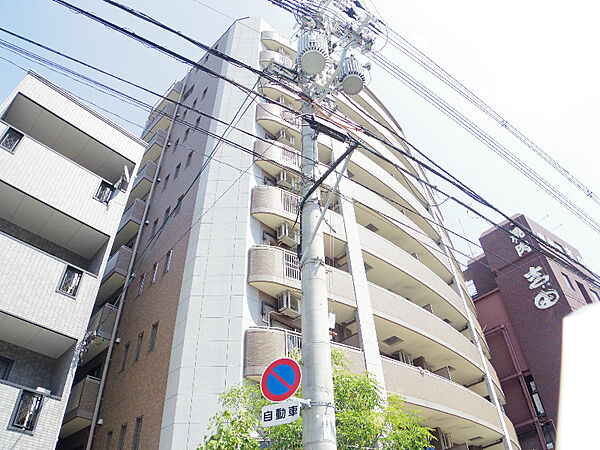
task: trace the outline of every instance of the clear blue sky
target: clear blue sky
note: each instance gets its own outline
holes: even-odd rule
[[[600,193],[597,171],[599,161],[598,140],[595,132],[600,116],[600,91],[597,87],[600,71],[596,56],[600,33],[594,21],[599,11],[594,2],[575,0],[567,7],[557,2],[507,0],[500,5],[471,0],[374,1],[377,9],[395,29],[462,81],[595,191]],[[579,248],[590,268],[600,271],[600,238],[487,149],[401,84],[375,68],[371,88],[384,98],[403,126],[409,139],[455,174],[509,214],[523,212]],[[48,0],[0,1],[1,26],[57,49],[158,92],[164,91],[174,79],[185,75],[186,66]],[[262,16],[284,34],[291,36],[294,22],[291,16],[265,0],[227,1],[172,0],[167,2],[129,0],[127,4],[146,13],[207,44],[214,42],[236,17]],[[384,53],[475,120],[600,221],[600,208],[564,182],[521,144],[510,138],[467,104],[388,46]],[[147,113],[13,54],[0,48],[0,55],[27,69],[31,68],[79,96],[127,120],[106,114],[138,136]],[[76,4],[159,42],[193,59],[200,59],[204,52],[97,0],[81,0]],[[446,202],[444,209],[449,227],[475,240],[489,225]],[[24,72],[0,58],[0,97],[5,98],[24,76]],[[48,54],[44,56],[127,92],[148,103],[155,104],[155,98]],[[0,38],[38,52],[37,50],[1,33]],[[478,251],[455,239],[455,245],[466,253]]]

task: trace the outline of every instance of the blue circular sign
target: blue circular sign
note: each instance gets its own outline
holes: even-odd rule
[[[269,400],[275,402],[285,400],[293,395],[297,390],[300,384],[301,378],[301,373],[299,365],[295,360],[288,358],[280,358],[269,365],[262,375],[261,382],[261,390],[264,396]]]

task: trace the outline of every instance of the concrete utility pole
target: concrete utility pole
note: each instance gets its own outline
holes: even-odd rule
[[[318,224],[321,213],[320,204],[320,190],[318,186],[306,199],[301,213],[303,261],[301,269],[301,279],[303,308],[302,321],[303,397],[311,400],[310,407],[303,410],[303,449],[336,449],[335,416],[331,356],[328,320],[328,302],[324,253],[323,231]],[[317,133],[311,129],[307,121],[303,120],[301,129],[302,137],[302,173],[304,180],[302,192],[303,198],[311,187],[310,183],[317,179],[316,166],[318,158]],[[312,116],[314,109],[304,100],[301,113]]]
[[[353,46],[365,50],[365,41],[361,31],[370,20],[370,16],[365,17],[357,28],[347,23],[346,31],[338,42],[342,54],[337,64],[331,60],[331,35],[328,30],[335,28],[328,23],[324,16],[314,15],[302,18],[300,36],[298,41],[297,64],[301,86],[304,96],[302,106],[303,119],[301,129],[302,167],[301,238],[302,255],[300,261],[303,312],[302,321],[303,397],[311,402],[303,412],[303,449],[331,450],[337,448],[330,340],[328,318],[328,302],[323,234],[321,223],[324,213],[320,204],[321,194],[319,174],[317,173],[318,155],[317,132],[311,128],[309,119],[316,113],[313,104],[322,102],[328,95],[342,90],[350,94],[357,94],[362,89],[365,78],[360,65],[353,56],[346,58],[346,51]],[[340,159],[349,158],[354,146]],[[332,189],[328,203],[333,196],[337,183]],[[327,61],[332,62],[327,71]]]

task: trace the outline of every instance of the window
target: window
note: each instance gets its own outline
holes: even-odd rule
[[[175,153],[178,147],[179,143],[179,139],[177,139],[174,144],[173,149],[173,153]]]
[[[201,117],[200,115],[196,120],[195,123],[195,128],[198,129],[200,125]]]
[[[194,89],[194,85],[191,86],[191,87],[184,92],[182,100],[185,101],[193,91]]]
[[[15,149],[18,144],[23,137],[23,134],[11,128],[9,128],[4,134],[0,142],[0,146],[12,153]]]
[[[177,179],[179,175],[181,168],[181,163],[180,163],[176,166],[174,174],[174,179]]]
[[[138,335],[136,350],[136,351],[134,359],[134,363],[138,361],[140,357],[143,343],[143,332]]]
[[[15,428],[24,431],[33,431],[42,406],[42,402],[43,396],[39,393],[23,390],[21,394],[16,406],[11,423],[11,428]]]
[[[165,224],[168,219],[171,211],[171,209],[169,206],[165,211],[164,218],[164,222]]]
[[[107,182],[105,181],[101,181],[100,185],[94,196],[94,198],[104,203],[108,203],[114,190],[113,186]]]
[[[181,195],[178,199],[174,212],[174,215],[180,214],[179,213],[181,209],[182,204],[184,197],[184,195]]]
[[[184,109],[182,116],[182,121],[184,121],[187,113],[187,109]]]
[[[163,193],[165,191],[168,185],[170,177],[170,174],[166,176],[164,182],[162,189]]]
[[[184,136],[183,141],[185,142],[188,138],[190,129],[188,128],[187,128],[184,134]]]
[[[154,236],[157,230],[158,222],[158,217],[154,222],[153,224],[151,236]]]
[[[148,352],[149,353],[153,351],[155,347],[157,336],[158,326],[158,322],[152,325],[151,333],[149,341],[149,345]]]
[[[143,291],[143,287],[146,275],[146,273],[143,273],[141,278],[138,290],[138,295],[141,295]]]
[[[110,450],[111,445],[112,443],[113,433],[114,432],[110,431],[107,433],[105,445],[105,450]]]
[[[165,274],[169,271],[172,258],[173,250],[172,248],[167,254],[165,258],[165,263],[164,270],[163,274]]]
[[[563,273],[561,273],[566,283],[572,291],[573,289],[574,291],[574,287],[567,275]]]
[[[187,156],[185,168],[189,167],[191,163],[193,154],[193,151],[190,151]]]
[[[120,371],[121,372],[125,370],[127,361],[130,344],[130,342],[129,342],[125,344],[124,349],[122,362],[121,366]]]
[[[592,290],[590,290],[590,291],[592,295],[595,299],[596,302],[600,302],[600,295],[596,292]]]
[[[65,294],[70,296],[75,297],[82,277],[83,272],[82,271],[71,266],[67,266],[64,274],[59,286],[58,291]]]
[[[192,105],[192,109],[195,109],[197,104],[197,99],[195,99]]]
[[[151,282],[151,285],[155,283],[156,282],[156,278],[158,269],[158,263],[155,263],[153,266],[153,270]]]
[[[205,99],[206,95],[207,95],[208,87],[204,89],[201,97],[201,101]]]
[[[121,425],[120,433],[119,435],[118,450],[124,450],[124,445],[126,436],[127,428],[127,424],[122,424],[124,425]]]
[[[143,416],[141,416],[136,418],[132,447],[132,450],[138,450],[139,446],[142,428],[142,422]]]
[[[541,399],[537,390],[536,384],[531,375],[525,376],[525,381],[529,392],[534,404],[536,412],[538,416],[545,415],[545,411],[542,404]]]
[[[0,356],[0,380],[7,380],[13,363],[13,360],[3,357]]]

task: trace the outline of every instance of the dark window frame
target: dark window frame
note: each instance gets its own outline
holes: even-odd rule
[[[143,344],[143,338],[144,334],[143,332],[138,335],[138,338],[136,348],[136,352],[135,354],[133,363],[135,363],[139,361],[141,356]]]
[[[124,450],[125,441],[126,439],[127,427],[127,423],[125,423],[121,425],[121,426],[119,434],[119,439],[117,449],[120,450]]]
[[[136,419],[134,430],[133,440],[132,445],[132,450],[139,450],[139,446],[141,437],[143,420],[143,416],[137,416]]]
[[[43,406],[44,395],[41,393],[30,390],[22,389],[19,394],[17,401],[14,406],[8,428],[9,430],[23,433],[33,435]],[[26,396],[32,398],[35,403],[33,417],[32,419],[28,419],[23,425],[16,425],[15,422],[18,418],[19,412],[22,408],[22,405]]]
[[[149,340],[148,353],[150,353],[154,351],[156,345],[158,332],[159,322],[157,322],[152,325],[151,332]]]
[[[121,366],[119,372],[123,372],[126,369],[128,356],[130,346],[130,342],[127,342],[124,347],[123,356]]]
[[[6,363],[6,367],[4,371],[4,373],[0,373],[0,380],[4,380],[4,381],[8,380],[8,376],[10,375],[11,370],[14,363],[14,360],[11,359],[6,357],[0,356],[0,362],[4,362]]]
[[[77,294],[83,278],[83,272],[82,270],[70,265],[67,265],[60,280],[59,284],[56,289],[57,292],[72,298],[76,298]],[[77,280],[72,282],[76,283],[74,287],[64,287],[69,281],[68,276],[71,271],[72,280]]]
[[[20,142],[23,140],[24,134],[15,129],[9,126],[2,136],[0,140],[0,147],[12,154],[14,154],[15,151]],[[4,145],[10,137],[11,132],[13,134],[12,141],[12,146],[8,146]],[[15,142],[15,137],[18,137]]]

